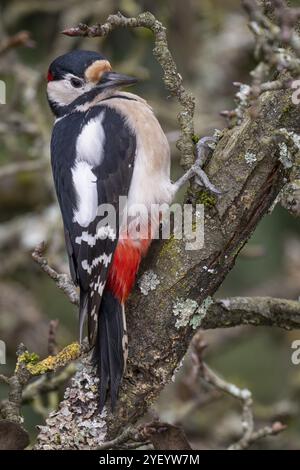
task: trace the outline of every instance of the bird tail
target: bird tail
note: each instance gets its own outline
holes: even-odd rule
[[[98,331],[93,356],[93,362],[97,369],[100,381],[99,386],[99,407],[101,413],[106,401],[107,395],[110,395],[112,412],[114,410],[118,396],[119,389],[126,363],[127,355],[127,339],[124,306],[114,295],[111,291],[105,289],[103,295],[100,307],[98,323]]]

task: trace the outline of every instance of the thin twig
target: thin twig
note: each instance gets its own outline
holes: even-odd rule
[[[67,296],[72,304],[79,305],[79,298],[75,287],[71,279],[67,274],[59,274],[54,268],[50,267],[46,258],[42,256],[45,250],[45,245],[42,241],[35,249],[32,254],[33,258],[46,274],[52,279],[53,279],[59,289],[61,289]]]
[[[33,47],[35,43],[34,42],[31,38],[29,32],[25,31],[20,31],[22,32],[19,32],[13,36],[3,40],[0,44],[0,55],[2,55],[9,51],[11,49],[22,46],[31,47]]]
[[[276,436],[287,428],[287,426],[279,422],[275,422],[272,426],[268,426],[264,427],[257,431],[255,431],[251,434],[247,440],[244,439],[235,444],[231,445],[228,449],[229,450],[244,450],[248,448],[253,444],[262,439],[266,437],[272,436]]]
[[[212,386],[216,389],[221,391],[239,400],[242,404],[242,437],[238,442],[230,446],[228,450],[239,450],[248,448],[251,445],[258,440],[269,435],[275,435],[286,429],[286,426],[279,422],[274,423],[272,427],[265,427],[257,431],[254,431],[254,422],[253,401],[251,392],[247,389],[241,389],[235,385],[228,382],[219,376],[211,369],[207,365],[203,360],[203,353],[206,347],[206,343],[203,341],[202,332],[198,332],[194,337],[191,344],[192,348],[191,356],[193,364],[193,370],[192,374],[195,376],[199,375],[204,381]]]
[[[253,33],[256,41],[255,56],[258,61],[256,68],[251,72],[252,82],[250,85],[239,84],[240,89],[236,96],[238,105],[236,109],[232,111],[223,111],[222,115],[226,117],[231,126],[241,123],[246,109],[251,106],[250,114],[252,118],[256,118],[258,109],[258,99],[261,94],[270,91],[290,88],[294,77],[298,77],[300,70],[300,38],[294,29],[295,24],[299,18],[299,9],[293,9],[287,8],[286,4],[280,0],[274,2],[275,20],[274,16],[268,17],[263,10],[264,1],[259,2],[255,0],[243,0],[242,4],[248,15],[250,20],[249,27]],[[268,80],[274,75],[274,67],[276,70],[278,78],[273,81]],[[288,48],[282,49],[282,43]],[[275,24],[276,19],[279,24]]]
[[[9,383],[9,378],[6,376],[2,374],[0,374],[0,382],[1,382],[8,385]]]

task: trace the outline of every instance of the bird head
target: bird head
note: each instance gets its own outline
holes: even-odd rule
[[[108,60],[102,55],[96,52],[80,50],[76,50],[56,58],[51,64],[48,71],[47,80],[47,95],[50,106],[55,115],[59,115],[61,110],[72,104],[76,100],[81,97],[94,90],[100,95],[106,95],[110,91],[136,83],[136,79],[132,77],[114,72]]]

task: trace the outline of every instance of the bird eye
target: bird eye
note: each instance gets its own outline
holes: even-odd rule
[[[82,81],[76,78],[71,78],[70,82],[71,84],[74,88],[78,88],[82,86]]]

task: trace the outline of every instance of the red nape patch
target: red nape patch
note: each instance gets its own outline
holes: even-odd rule
[[[118,241],[118,244],[114,254],[114,258],[109,270],[107,284],[108,289],[112,291],[121,303],[125,302],[133,287],[142,256],[146,253],[152,239],[144,239],[137,242],[128,239]]]
[[[54,80],[54,77],[51,71],[48,71],[47,76],[47,81],[49,82]]]

